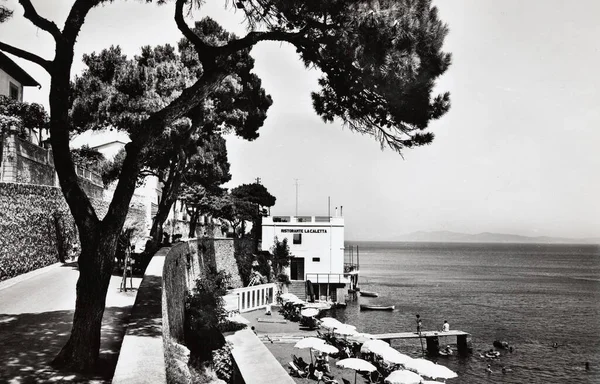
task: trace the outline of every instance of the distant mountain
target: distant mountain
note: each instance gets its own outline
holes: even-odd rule
[[[600,244],[600,238],[592,238],[578,239],[551,237],[543,236],[535,237],[531,237],[509,234],[504,234],[485,232],[477,234],[469,234],[446,231],[434,231],[430,232],[422,231],[418,231],[409,234],[401,236],[394,240],[400,241],[417,242],[463,242],[486,243],[545,243],[590,244]]]

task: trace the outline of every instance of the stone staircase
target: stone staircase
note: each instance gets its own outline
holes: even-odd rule
[[[305,284],[305,281],[292,281],[290,285],[288,287],[288,293],[290,293],[294,294],[299,298],[303,300],[306,300]]]

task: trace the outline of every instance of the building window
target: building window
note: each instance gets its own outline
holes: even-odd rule
[[[320,262],[320,257],[313,257],[312,260],[314,262]]]
[[[293,234],[293,244],[302,244],[302,234]]]
[[[15,100],[19,100],[19,87],[13,83],[11,81],[9,84],[9,96],[10,98]]]

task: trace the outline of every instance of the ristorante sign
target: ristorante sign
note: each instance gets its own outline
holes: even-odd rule
[[[318,229],[305,228],[301,229],[281,229],[281,233],[327,233],[327,229]]]

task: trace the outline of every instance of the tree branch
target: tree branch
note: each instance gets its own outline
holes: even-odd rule
[[[24,59],[35,63],[39,65],[43,68],[49,73],[51,73],[52,67],[52,62],[44,59],[34,54],[24,50],[15,47],[2,42],[0,42],[0,50],[4,51]]]
[[[88,13],[90,9],[107,0],[76,0],[72,7],[70,12],[65,22],[61,38],[65,40],[69,45],[73,46]]]
[[[216,48],[217,54],[219,56],[225,56],[237,51],[249,48],[261,41],[283,41],[291,43],[295,42],[305,35],[309,28],[308,25],[297,32],[271,31],[252,31],[242,38],[229,41],[226,45]]]
[[[61,40],[62,35],[57,25],[53,22],[39,15],[30,0],[18,0],[24,10],[24,17],[31,21],[34,25],[43,30],[49,33],[54,37],[55,41]]]
[[[183,11],[183,6],[189,0],[176,0],[175,21],[178,28],[183,34],[185,38],[189,40],[194,46],[199,58],[200,62],[206,65],[214,63],[215,56],[214,47],[205,43],[201,38],[192,31],[184,20]]]
[[[129,209],[120,196],[126,196],[133,192],[139,171],[141,167],[137,157],[151,138],[160,134],[164,128],[178,118],[182,116],[215,90],[226,76],[225,70],[215,68],[207,71],[190,87],[184,90],[181,95],[164,108],[152,114],[144,123],[144,127],[131,143],[126,144],[127,153],[121,170],[121,174],[113,198],[103,222],[109,222],[113,223],[115,218],[119,217],[119,212]]]

